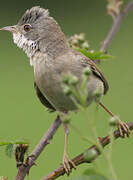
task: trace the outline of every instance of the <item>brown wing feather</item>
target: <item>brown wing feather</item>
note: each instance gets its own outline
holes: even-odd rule
[[[93,61],[88,58],[81,53],[77,51],[73,50],[71,51],[76,55],[80,56],[81,62],[84,67],[87,67],[89,65],[93,73],[94,74],[99,78],[101,79],[104,85],[104,94],[106,94],[109,89],[109,86],[107,81],[102,72],[96,65]]]
[[[90,66],[92,70],[92,72],[102,80],[104,85],[104,94],[106,94],[109,89],[109,85],[101,70],[100,70],[92,60],[88,60],[90,61]]]

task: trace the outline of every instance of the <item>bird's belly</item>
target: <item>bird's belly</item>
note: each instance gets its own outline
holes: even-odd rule
[[[50,67],[46,69],[45,70],[43,66],[39,67],[41,66],[34,68],[35,77],[35,81],[40,90],[51,104],[55,107],[56,110],[61,111],[66,111],[73,110],[77,109],[75,104],[74,103],[70,98],[70,97],[65,95],[64,92],[62,85],[62,76],[55,71],[54,72],[53,67]],[[94,97],[93,95],[95,90],[100,87],[102,90],[103,92],[104,90],[104,89],[102,81],[98,78],[92,75],[90,78],[90,81],[89,79],[87,87],[88,89],[88,106],[93,101]]]
[[[77,108],[76,107],[75,105],[69,97],[64,94],[64,91],[62,85],[62,80],[61,76],[60,76],[55,72],[54,74],[54,71],[49,69],[44,72],[44,68],[43,70],[37,68],[37,71],[36,69],[34,70],[35,76],[35,81],[37,84],[40,90],[51,104],[55,107],[56,110],[63,111],[73,110]]]

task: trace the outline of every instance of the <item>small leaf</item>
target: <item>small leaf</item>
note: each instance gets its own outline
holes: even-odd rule
[[[99,60],[97,59],[102,60],[113,58],[114,57],[108,54],[103,53],[105,52],[97,51],[88,51],[84,49],[80,49],[80,48],[77,50],[92,60]]]
[[[0,141],[0,146],[3,146],[11,144],[28,144],[30,143],[26,140],[19,140],[15,141]]]
[[[10,142],[0,142],[0,146],[4,146],[12,143]]]
[[[100,56],[101,61],[103,58],[103,60],[106,59],[110,59],[114,58],[114,56],[107,54],[103,54],[105,55]]]
[[[93,58],[94,59],[100,58],[104,53],[100,51],[91,51],[89,52],[90,54]]]
[[[86,56],[89,57],[91,56],[88,50],[87,52],[85,49],[80,49],[80,48],[77,50]]]
[[[14,154],[15,149],[16,147],[16,143],[15,145],[13,144],[8,144],[6,147],[5,151],[7,156],[11,158]]]

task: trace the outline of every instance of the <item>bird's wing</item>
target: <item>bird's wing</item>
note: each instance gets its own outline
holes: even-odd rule
[[[56,110],[45,97],[41,92],[36,83],[34,81],[34,87],[36,91],[36,93],[39,99],[44,106],[47,107],[50,112],[54,112]]]
[[[104,85],[104,94],[106,94],[109,89],[109,85],[101,70],[99,69],[93,61],[89,59],[89,61],[92,72],[102,80]],[[87,59],[88,59],[88,58],[87,57]]]
[[[75,51],[75,55],[81,56],[81,62],[84,67],[87,67],[89,64],[89,66],[91,69],[94,75],[95,75],[102,80],[102,81],[104,85],[104,94],[106,94],[109,89],[109,85],[101,70],[98,68],[94,62],[79,52]]]

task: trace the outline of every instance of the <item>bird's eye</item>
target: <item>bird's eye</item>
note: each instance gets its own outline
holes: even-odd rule
[[[27,32],[29,32],[31,29],[31,25],[29,24],[25,24],[24,26],[24,30]]]

